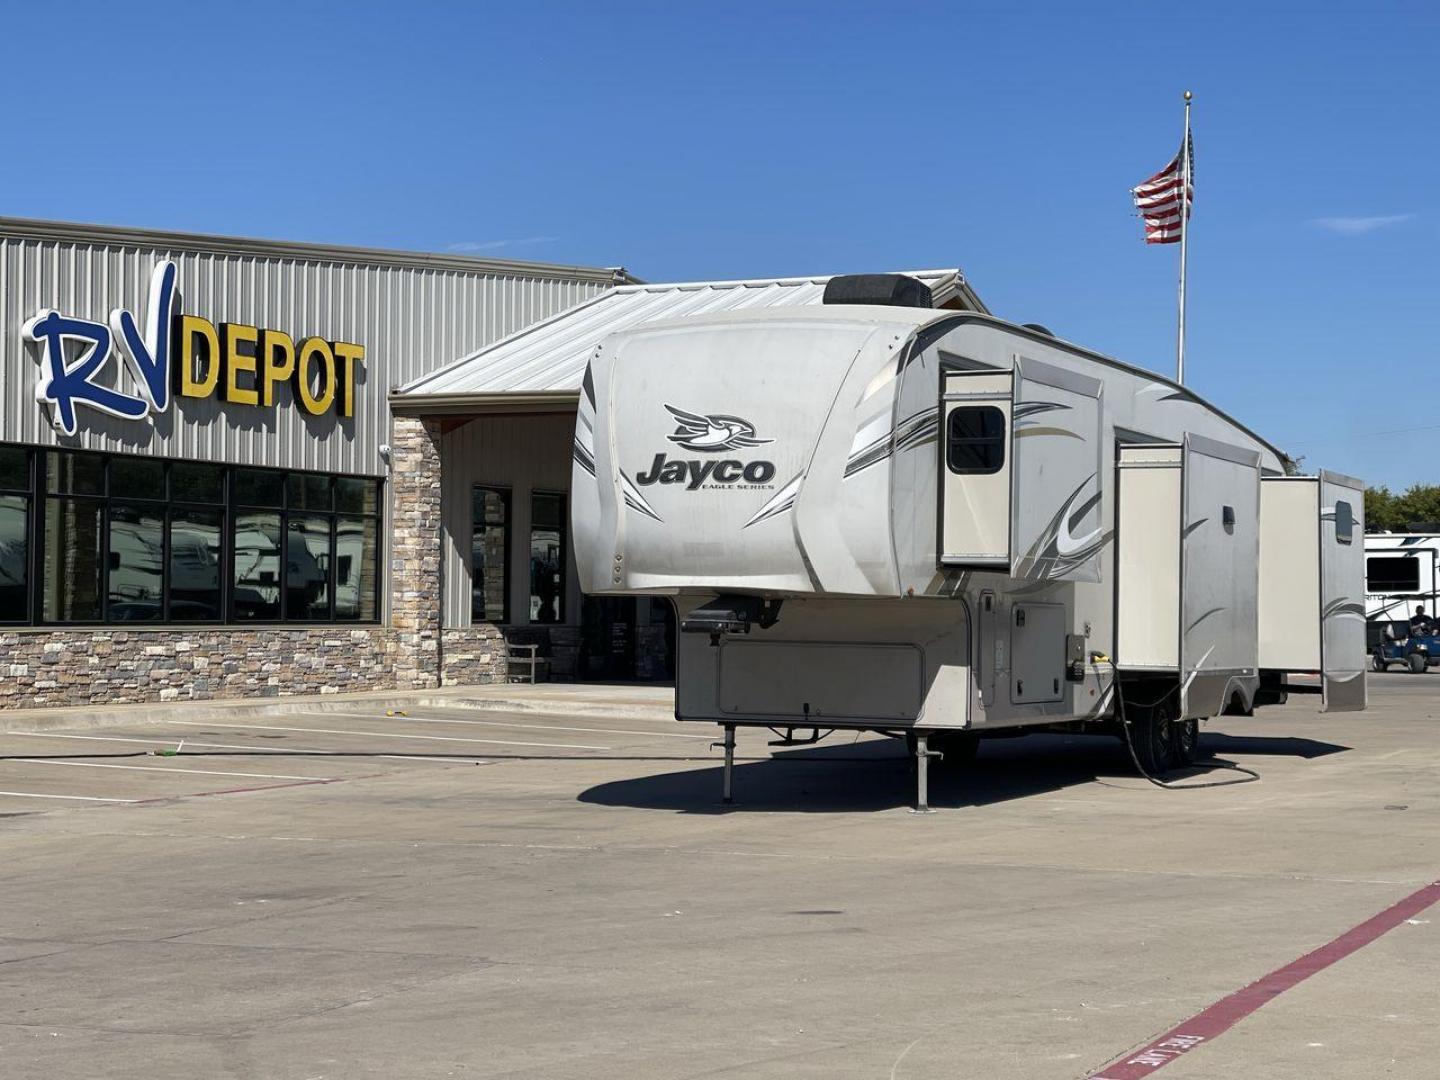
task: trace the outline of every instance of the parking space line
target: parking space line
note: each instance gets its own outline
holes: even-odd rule
[[[85,767],[143,771],[154,771],[166,773],[180,773],[285,780],[309,780],[328,779],[321,777],[312,777],[284,774],[264,774],[249,772],[213,770],[166,766],[127,765],[92,762],[64,761],[49,759],[11,759],[11,764],[45,765],[69,767]]]
[[[0,796],[4,796],[47,799],[129,804],[135,803],[139,800],[70,795],[33,793],[12,791],[0,791]]]
[[[186,745],[193,747],[241,751],[259,754],[322,756],[355,756],[332,750],[266,747],[243,744],[224,744],[186,739]],[[97,741],[149,744],[172,747],[177,740],[138,737],[81,735],[44,732],[22,732],[13,731],[4,733],[8,735],[42,738],[56,738]],[[432,757],[415,754],[376,754],[366,755],[389,760],[408,761],[412,760],[462,764],[495,764],[490,760],[465,757]]]
[[[545,724],[535,724],[475,719],[447,718],[415,715],[399,716],[384,716],[377,714],[347,713],[340,715],[351,715],[363,718],[391,721],[492,726],[512,728],[563,731],[585,733],[633,735],[644,737],[661,737],[713,741],[715,735],[702,735],[673,732],[649,732],[633,730],[581,727]]]
[[[32,732],[10,731],[6,735],[41,738],[152,744],[170,747],[178,741],[173,738],[164,739],[158,738],[64,734],[48,732]],[[259,754],[297,754],[334,756],[341,753],[333,750],[267,747],[242,744],[223,744],[185,739],[189,746],[247,751]]]
[[[339,729],[321,729],[272,725],[221,723],[206,721],[191,721],[169,720],[169,724],[210,728],[223,728],[247,730],[276,731],[340,735],[367,738],[384,738],[435,741],[452,741],[551,749],[608,750],[613,748],[599,745],[545,743],[443,736],[359,731]]]
[[[1369,944],[1440,901],[1440,880],[1421,888],[1329,942],[1282,967],[1275,970],[1217,1002],[1134,1051],[1087,1075],[1094,1080],[1141,1080],[1177,1058],[1208,1043],[1290,989]]]

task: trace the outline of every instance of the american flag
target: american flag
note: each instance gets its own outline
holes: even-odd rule
[[[1176,243],[1181,239],[1180,197],[1183,182],[1186,200],[1186,217],[1193,211],[1194,189],[1193,138],[1187,137],[1188,141],[1172,161],[1156,174],[1132,190],[1136,207],[1144,221],[1146,244]]]

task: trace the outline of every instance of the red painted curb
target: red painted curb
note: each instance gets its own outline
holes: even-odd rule
[[[1360,949],[1440,900],[1440,881],[1434,881],[1324,945],[1235,992],[1173,1028],[1135,1052],[1129,1053],[1086,1075],[1092,1080],[1139,1080],[1198,1047],[1207,1044],[1281,994]]]

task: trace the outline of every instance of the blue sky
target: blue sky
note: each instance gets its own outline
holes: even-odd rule
[[[1197,201],[1191,236],[1189,384],[1305,461],[1386,483],[1439,482],[1440,178],[1432,84],[1440,43],[1440,6],[1433,4],[1014,4],[730,3],[75,5],[6,2],[0,133],[10,149],[0,180],[0,214],[627,267],[650,281],[962,266],[993,311],[1156,370],[1174,371],[1175,248],[1145,246],[1126,191],[1165,163],[1179,146],[1182,89],[1194,89]]]

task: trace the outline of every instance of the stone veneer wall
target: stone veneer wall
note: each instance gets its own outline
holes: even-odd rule
[[[101,704],[124,704],[174,700],[361,691],[392,686],[389,631],[379,628],[349,628],[340,626],[317,629],[227,629],[140,631],[117,629],[77,629],[48,632],[0,632],[0,709]]]
[[[443,686],[470,685],[506,681],[506,657],[503,634],[499,628],[491,624],[484,624],[466,628],[452,628],[443,630],[442,650],[444,669]]]
[[[391,597],[390,626],[268,627],[173,627],[140,630],[116,627],[0,631],[0,709],[329,693],[435,687],[441,650],[439,603],[440,456],[438,420],[395,417],[392,438]],[[445,685],[489,682],[502,678],[505,665],[500,630],[488,626],[444,632]]]
[[[395,417],[392,424],[391,461],[392,488],[391,559],[391,626],[394,636],[391,645],[394,685],[399,688],[431,688],[437,686],[440,637],[441,423],[435,418]]]

